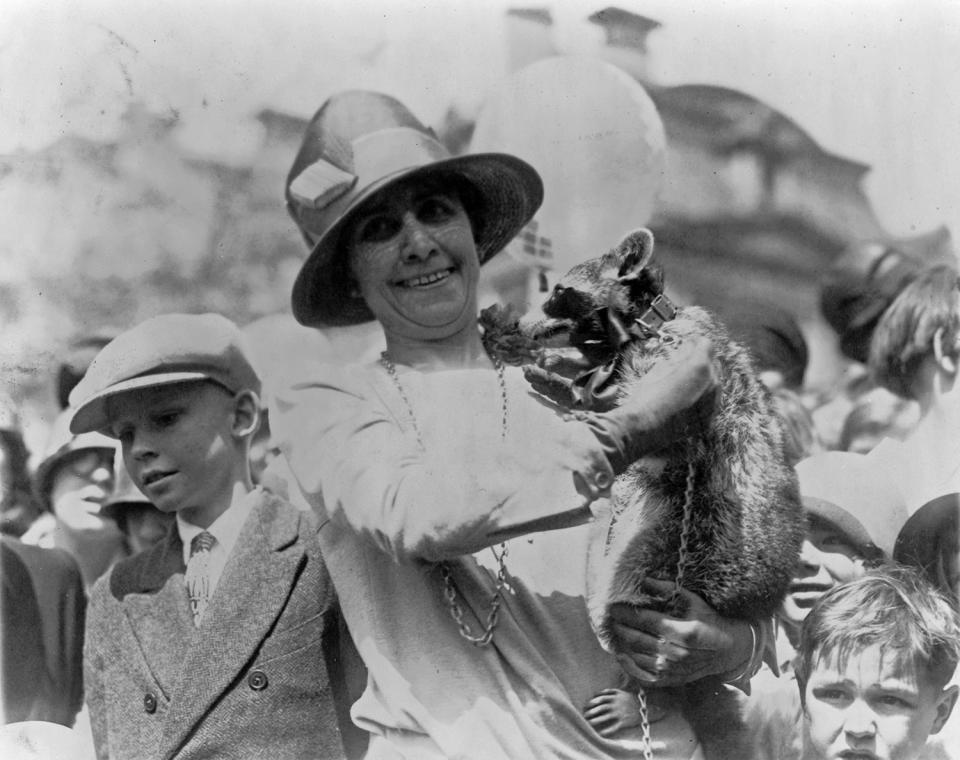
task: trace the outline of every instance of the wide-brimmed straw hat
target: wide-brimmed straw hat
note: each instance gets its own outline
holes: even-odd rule
[[[351,289],[346,253],[339,244],[344,228],[353,213],[372,196],[399,181],[413,178],[449,180],[453,190],[467,188],[465,203],[481,264],[497,253],[527,224],[542,202],[543,188],[539,175],[529,164],[514,156],[497,152],[452,157],[446,147],[400,102],[384,94],[364,91],[348,91],[331,97],[313,117],[287,179],[286,195],[289,211],[307,239],[317,241],[301,269],[292,289],[293,316],[304,325],[317,327],[355,324],[375,319],[362,298]]]

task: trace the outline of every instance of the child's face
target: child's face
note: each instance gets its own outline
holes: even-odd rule
[[[114,480],[114,450],[106,448],[86,448],[66,454],[51,475],[50,505],[62,528],[73,534],[85,536],[91,538],[95,536],[120,538],[119,530],[114,521],[100,512],[104,503],[112,491]]]
[[[910,760],[916,757],[929,735],[940,730],[948,717],[956,699],[956,687],[944,690],[909,658],[898,658],[893,652],[882,653],[878,643],[850,655],[841,673],[833,654],[815,661],[805,689],[805,738],[810,757],[821,760],[842,758],[846,760]]]
[[[842,532],[831,523],[815,516],[808,515],[808,524],[795,575],[780,610],[780,616],[788,623],[799,626],[806,617],[815,602],[827,591],[835,586],[861,576],[864,571],[862,554],[855,544]]]
[[[192,382],[133,390],[109,399],[108,410],[111,433],[120,440],[125,467],[137,486],[157,508],[164,512],[181,512],[186,520],[205,527],[228,506],[232,498],[232,487],[244,456],[235,439],[234,398],[223,389],[209,382]]]

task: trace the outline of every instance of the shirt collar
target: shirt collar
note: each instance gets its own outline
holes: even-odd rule
[[[205,530],[213,535],[217,542],[214,548],[221,547],[227,557],[235,545],[244,524],[257,499],[260,488],[256,487],[241,498],[234,500],[231,504],[209,527],[205,529],[188,522],[178,512],[176,516],[177,529],[183,546],[184,563],[189,562],[190,554],[190,544],[195,537]]]

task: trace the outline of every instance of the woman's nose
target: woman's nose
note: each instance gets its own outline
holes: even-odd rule
[[[428,229],[412,214],[407,214],[404,220],[404,235],[402,255],[405,261],[422,261],[430,257],[436,250],[436,242]]]

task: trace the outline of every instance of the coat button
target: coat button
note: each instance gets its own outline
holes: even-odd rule
[[[268,684],[268,679],[266,674],[260,670],[254,670],[249,673],[247,680],[248,684],[253,691],[260,691],[266,688]]]
[[[601,471],[596,474],[594,481],[597,488],[604,491],[612,485],[612,477],[605,471]]]
[[[155,713],[157,708],[157,700],[154,694],[150,693],[146,693],[143,699],[144,708],[146,713],[151,714]]]

